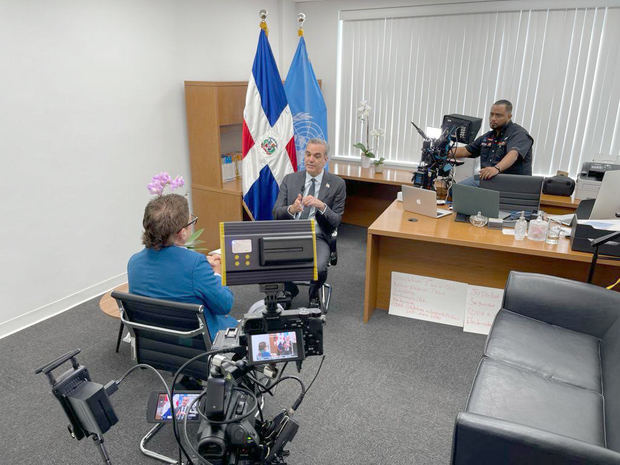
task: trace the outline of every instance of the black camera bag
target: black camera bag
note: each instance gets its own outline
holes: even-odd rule
[[[542,188],[542,193],[552,195],[567,196],[571,196],[574,191],[575,187],[575,181],[571,178],[564,176],[559,175],[557,176],[549,177],[544,180]]]

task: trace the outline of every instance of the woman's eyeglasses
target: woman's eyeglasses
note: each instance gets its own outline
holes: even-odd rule
[[[195,225],[198,220],[198,217],[194,215],[190,215],[192,216],[192,219],[181,229],[184,229],[191,226]]]

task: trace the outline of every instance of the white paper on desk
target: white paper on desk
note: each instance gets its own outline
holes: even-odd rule
[[[578,220],[579,224],[589,225],[597,229],[607,230],[612,231],[620,231],[620,219],[615,219],[595,220],[585,219],[583,220]]]
[[[467,289],[467,284],[446,280],[397,272],[392,272],[391,279],[391,289],[389,314],[463,327]]]
[[[468,287],[465,308],[464,326],[463,331],[481,334],[488,334],[494,319],[497,313],[501,307],[504,291],[503,289],[469,285]]]
[[[547,215],[548,218],[559,222],[565,225],[566,226],[570,226],[575,215],[576,214],[573,213],[569,214],[562,214],[552,215],[554,214]]]

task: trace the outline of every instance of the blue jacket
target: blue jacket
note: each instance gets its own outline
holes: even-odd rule
[[[204,255],[183,247],[171,246],[157,250],[146,248],[131,257],[127,266],[129,286],[129,292],[134,294],[186,303],[192,303],[204,305],[204,313],[212,341],[219,330],[236,326],[237,320],[228,315],[232,307],[234,298],[232,293],[228,287],[222,286],[220,276],[216,275]]]

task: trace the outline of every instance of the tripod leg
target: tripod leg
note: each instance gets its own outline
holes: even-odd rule
[[[99,451],[105,464],[110,465],[111,465],[111,462],[109,456],[105,447],[103,443],[103,437],[95,434],[94,436],[93,434],[93,439],[98,448]]]

